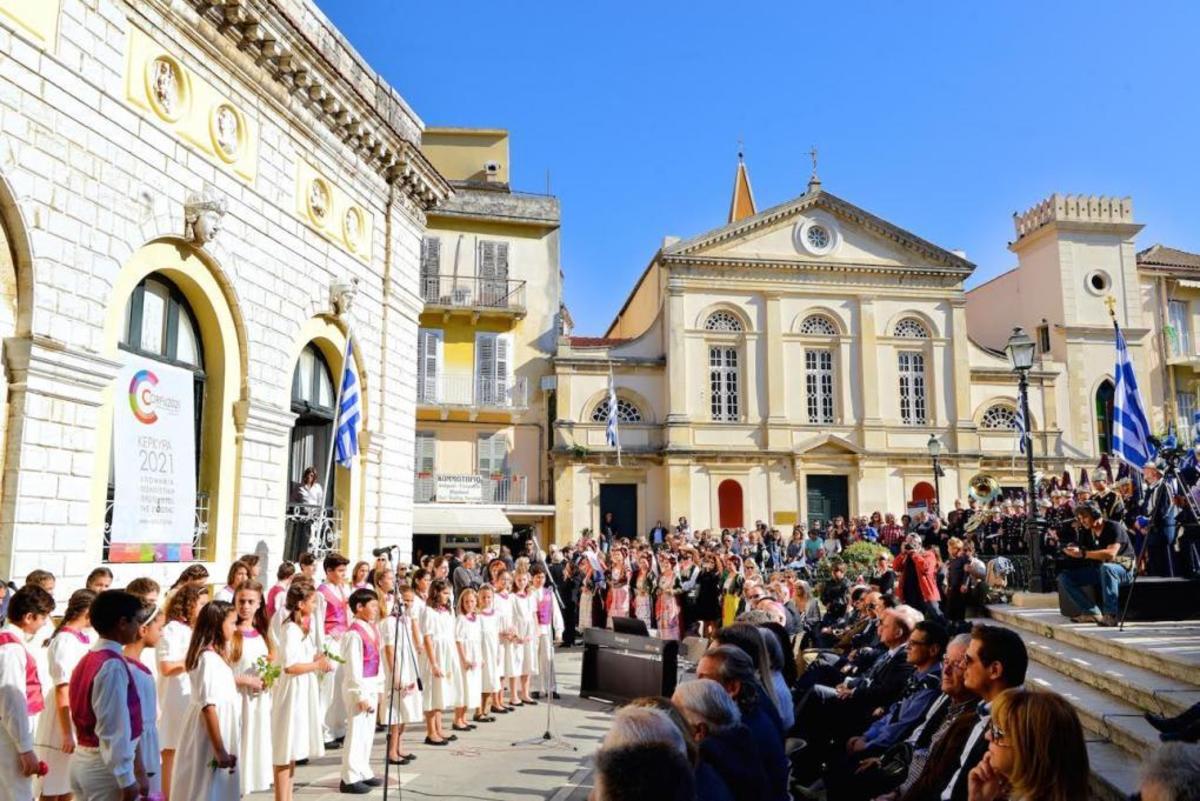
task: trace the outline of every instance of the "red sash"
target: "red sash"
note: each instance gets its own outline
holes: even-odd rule
[[[80,662],[72,673],[69,685],[69,702],[71,718],[75,727],[77,740],[80,745],[95,748],[99,747],[99,739],[95,731],[97,720],[95,711],[92,705],[92,692],[95,679],[103,665],[111,659],[119,659],[125,668],[128,680],[127,689],[127,704],[129,709],[132,740],[142,735],[142,719],[140,698],[129,665],[130,661],[122,653],[103,648],[90,651]],[[138,665],[148,672],[144,665]]]
[[[38,674],[36,662],[25,647],[25,643],[8,631],[0,631],[0,646],[10,644],[16,644],[20,645],[25,655],[26,663],[26,689],[27,711],[31,716],[41,713],[45,707],[43,692]]]

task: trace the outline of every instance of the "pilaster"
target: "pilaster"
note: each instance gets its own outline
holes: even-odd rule
[[[860,424],[860,434],[863,446],[868,449],[882,448],[886,445],[884,433],[880,429],[882,422],[880,415],[877,327],[874,302],[872,298],[859,296],[858,301],[859,335],[859,370],[858,381],[862,397],[862,416]]]

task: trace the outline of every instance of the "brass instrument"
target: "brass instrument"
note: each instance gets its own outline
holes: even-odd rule
[[[970,479],[968,483],[968,496],[979,504],[980,510],[967,521],[963,529],[964,533],[971,534],[983,524],[988,516],[987,507],[1002,496],[1001,489],[997,480],[993,477],[984,473],[980,473]]]

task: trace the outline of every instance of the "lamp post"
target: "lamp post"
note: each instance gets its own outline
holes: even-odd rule
[[[934,508],[937,514],[940,515],[940,483],[939,479],[941,474],[939,459],[942,449],[942,444],[935,434],[932,433],[927,443],[927,449],[932,460],[935,493],[934,504]]]
[[[1005,351],[1018,378],[1020,401],[1024,426],[1027,490],[1027,515],[1025,531],[1031,562],[1030,592],[1043,592],[1041,540],[1041,527],[1038,520],[1034,468],[1028,394],[1028,371],[1032,368],[1036,347],[1032,339],[1019,327],[1015,327],[1005,347]]]

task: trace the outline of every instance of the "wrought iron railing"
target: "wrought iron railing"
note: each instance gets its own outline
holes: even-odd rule
[[[296,542],[298,551],[306,551],[312,553],[319,561],[332,551],[337,551],[340,547],[342,528],[342,516],[340,508],[309,504],[290,504],[286,507],[285,518],[285,526],[288,543]]]
[[[476,407],[480,408],[519,410],[527,408],[527,384],[524,378],[509,379],[484,377],[465,373],[445,373],[418,382],[418,403],[425,405]]]
[[[418,473],[415,478],[414,501],[419,503],[448,502],[512,505],[527,503],[527,481],[525,475],[498,475]]]
[[[480,309],[525,312],[525,281],[474,276],[463,276],[448,274],[426,274],[421,277],[421,291],[423,299],[428,306],[470,309]]]
[[[206,561],[209,545],[209,525],[210,497],[208,492],[202,491],[196,494],[194,514],[194,525],[191,548],[191,558],[184,561]],[[114,501],[114,487],[109,486],[106,500],[102,546],[102,561],[110,561],[110,547],[112,543],[112,532]]]

